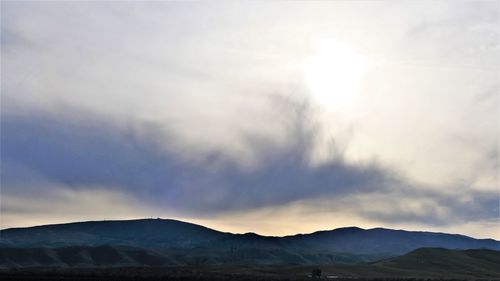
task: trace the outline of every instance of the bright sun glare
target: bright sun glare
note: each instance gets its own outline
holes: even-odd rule
[[[317,102],[329,109],[334,110],[339,110],[352,103],[355,98],[358,94],[361,88],[363,76],[368,66],[366,59],[347,45],[332,41],[322,41],[318,46],[316,53],[306,61],[305,68],[305,79],[312,95]]]

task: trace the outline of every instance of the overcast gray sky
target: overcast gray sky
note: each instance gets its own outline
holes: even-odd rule
[[[78,220],[149,217],[166,217],[186,220],[229,231],[286,234],[345,226],[384,227],[455,232],[480,237],[500,238],[499,211],[499,1],[359,1],[247,2],[1,2],[1,142],[1,228]]]

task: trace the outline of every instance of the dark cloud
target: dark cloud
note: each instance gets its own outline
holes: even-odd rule
[[[446,191],[440,192],[416,188],[412,189],[408,187],[392,191],[385,194],[385,198],[381,199],[380,197],[374,198],[370,201],[363,200],[359,202],[367,206],[361,206],[351,212],[357,213],[363,217],[375,221],[387,223],[418,223],[435,226],[451,225],[457,223],[481,221],[497,221],[500,210],[497,192],[489,191],[479,191],[469,187],[468,189],[453,187],[448,187]]]
[[[85,120],[76,120],[66,116],[36,114],[25,116],[15,116],[3,115],[1,120],[2,138],[2,161],[4,165],[2,183],[5,192],[9,192],[10,183],[22,182],[32,175],[73,188],[88,185],[106,185],[110,187],[123,188],[130,192],[137,194],[157,193],[176,186],[180,174],[193,172],[191,167],[177,163],[175,158],[160,152],[154,143],[144,139],[139,139],[135,136],[133,131],[120,129],[118,126],[104,120],[99,120],[88,114]],[[28,175],[19,175],[24,171],[28,171]]]
[[[275,205],[297,200],[326,196],[339,196],[383,188],[392,179],[387,172],[373,164],[359,165],[348,164],[340,157],[317,167],[311,167],[309,160],[315,130],[306,123],[307,107],[291,113],[296,116],[290,126],[287,144],[279,145],[259,136],[246,136],[248,145],[255,155],[256,165],[250,168],[241,166],[233,159],[226,158],[223,151],[216,151],[199,156],[198,161],[189,161],[177,154],[168,152],[169,138],[153,130],[135,130],[129,126],[125,128],[95,117],[90,113],[66,116],[47,114],[12,115],[4,114],[1,121],[2,135],[2,158],[5,167],[2,182],[5,187],[4,191],[9,193],[9,184],[24,180],[28,177],[18,174],[27,171],[73,188],[92,185],[102,185],[120,189],[156,204],[169,206],[189,212],[215,212]],[[157,143],[160,137],[162,146]],[[8,167],[23,167],[18,169]]]
[[[474,221],[480,219],[498,221],[498,217],[500,213],[500,204],[498,192],[492,191],[473,191],[470,189],[465,189],[459,190],[452,195],[442,194],[436,194],[435,199],[438,205],[442,206],[452,212],[448,223],[460,221]]]
[[[456,220],[490,219],[498,214],[498,199],[490,193],[482,193],[464,189],[468,199],[457,198],[457,193],[450,193],[420,190],[394,172],[375,163],[348,163],[341,154],[320,165],[310,165],[314,139],[320,128],[314,126],[308,105],[291,102],[284,103],[290,122],[284,125],[288,133],[286,142],[278,144],[258,135],[246,135],[245,140],[255,157],[255,165],[247,168],[234,159],[227,157],[223,151],[215,151],[197,156],[196,161],[175,152],[175,140],[159,130],[155,124],[142,124],[131,126],[124,126],[87,112],[75,110],[70,114],[61,115],[47,113],[13,114],[10,110],[2,112],[1,124],[2,158],[2,192],[32,196],[45,192],[55,185],[36,183],[45,181],[72,189],[78,189],[99,186],[119,191],[132,196],[147,205],[199,216],[241,210],[280,205],[299,200],[330,197],[333,205],[340,199],[369,194],[387,194],[393,198],[385,202],[385,211],[370,207],[370,202],[357,202],[347,208],[364,217],[383,222],[419,222],[433,225],[446,224]],[[420,203],[424,207],[416,210],[404,205],[409,199]],[[447,209],[446,216],[437,215],[443,207]],[[357,203],[367,205],[357,207]]]

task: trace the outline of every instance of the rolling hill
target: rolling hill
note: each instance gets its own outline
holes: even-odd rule
[[[52,266],[123,266],[182,265],[219,265],[224,264],[247,265],[282,265],[352,264],[375,261],[400,255],[424,247],[437,247],[451,249],[499,249],[499,242],[491,239],[476,239],[462,235],[426,232],[417,232],[377,228],[368,230],[352,227],[281,237],[262,236],[254,233],[240,234],[225,233],[198,225],[174,220],[151,219],[119,221],[93,221],[0,230],[0,266],[7,267]],[[102,256],[110,258],[106,263],[94,258]]]
[[[164,255],[142,249],[129,247],[123,247],[101,246],[93,247],[71,246],[72,247],[48,248],[4,248],[0,250],[0,264],[4,267],[12,268],[33,267],[82,267],[137,266],[164,266],[177,265],[179,264]]]
[[[404,278],[439,278],[464,280],[471,279],[486,279],[491,280],[500,279],[500,251],[483,249],[461,250],[452,250],[441,248],[421,248],[403,255],[367,264],[355,265],[334,265],[322,267],[324,274],[342,277],[369,278],[389,278],[393,277]],[[304,273],[309,272],[310,268],[304,268],[300,271]]]
[[[338,252],[345,252],[359,254],[367,254],[384,253],[400,255],[419,248],[426,247],[438,247],[452,249],[478,249],[483,248],[487,249],[500,250],[500,242],[492,239],[476,239],[463,235],[442,233],[409,231],[377,228],[367,230],[350,226],[349,228],[341,228],[329,231],[319,231],[314,233],[302,235],[297,235],[284,237],[284,240],[296,244],[306,245],[311,248],[320,248]]]
[[[431,273],[437,276],[453,273],[459,277],[475,277],[480,276],[484,278],[500,278],[500,251],[480,249],[458,250],[452,250],[440,248],[420,248],[404,255],[386,260],[374,263],[375,266],[379,266],[385,268],[395,268],[412,272],[419,272],[422,277],[424,271],[427,276]]]
[[[152,219],[142,219],[138,220],[112,221],[93,221],[62,224],[47,225],[23,228],[13,228],[0,231],[0,246],[21,247],[53,247],[76,246],[121,245],[151,247],[181,247],[186,248],[193,247],[205,242],[219,239],[225,237],[232,235],[230,234],[217,231],[198,225],[174,220]]]
[[[404,255],[366,264],[342,265],[285,266],[241,265],[220,264],[216,265],[176,266],[174,261],[157,253],[147,253],[142,250],[124,247],[99,246],[101,247],[73,247],[50,249],[45,248],[31,249],[15,249],[4,251],[0,256],[0,264],[10,263],[10,268],[0,268],[0,279],[14,280],[137,280],[138,275],[143,280],[309,280],[308,276],[314,268],[320,268],[327,279],[348,280],[358,279],[367,280],[420,280],[424,279],[485,280],[500,280],[500,252],[492,250],[451,250],[440,248],[421,248]],[[25,267],[29,263],[37,267]],[[15,269],[23,265],[22,270]]]

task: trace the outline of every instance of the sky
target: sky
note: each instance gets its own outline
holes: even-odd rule
[[[459,233],[475,237],[500,239],[499,178],[499,1],[430,1],[156,2],[55,2],[1,1],[1,169],[0,228],[74,221],[155,217],[181,219],[225,231],[280,235],[311,232],[346,226],[379,227]]]

